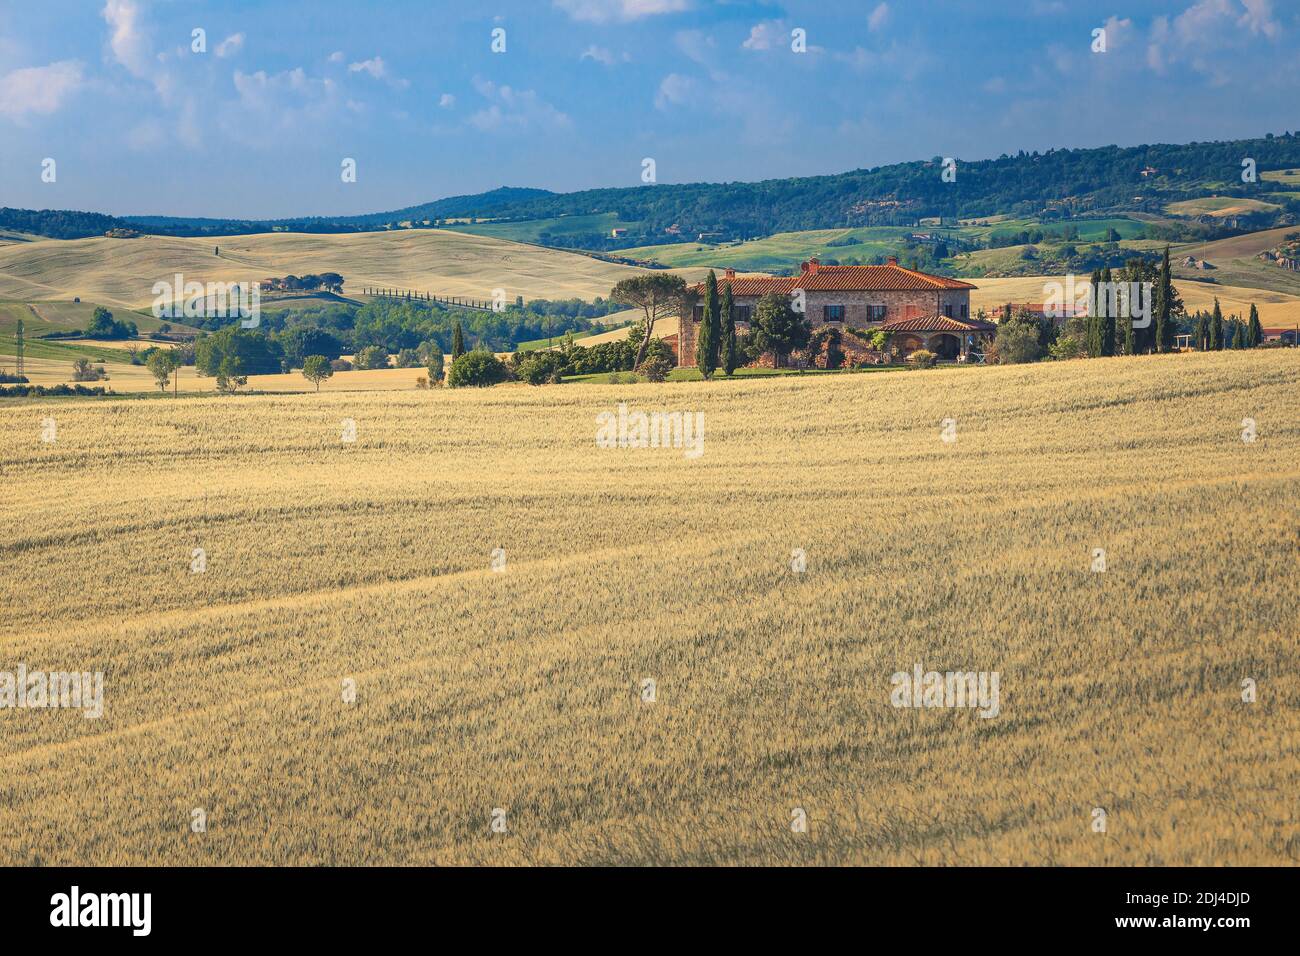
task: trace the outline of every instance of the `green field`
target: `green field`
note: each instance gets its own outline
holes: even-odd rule
[[[513,222],[494,222],[452,225],[443,228],[453,231],[518,242],[538,243],[542,233],[549,233],[554,236],[581,235],[596,233],[609,235],[614,227],[628,228],[633,231],[640,227],[640,223],[622,221],[615,212],[588,215],[560,217]]]

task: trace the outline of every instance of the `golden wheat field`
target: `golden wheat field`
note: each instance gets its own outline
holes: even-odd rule
[[[0,298],[26,301],[79,298],[112,306],[147,309],[155,299],[154,283],[171,282],[178,272],[189,282],[253,282],[268,277],[337,271],[344,275],[348,294],[358,294],[367,286],[402,287],[452,296],[491,298],[493,288],[504,288],[509,298],[522,294],[526,299],[606,296],[618,281],[645,271],[575,253],[444,230],[403,230],[391,232],[340,234],[267,233],[214,239],[146,236],[130,239],[91,238],[72,240],[45,239],[0,246]],[[705,270],[679,270],[687,278],[702,279]]]
[[[1300,352],[1255,350],[980,368],[699,383],[12,403],[0,405],[5,609],[1,669],[103,671],[104,716],[90,720],[71,710],[0,709],[0,864],[670,864],[1293,864],[1300,861],[1300,707],[1296,585],[1300,480]],[[891,675],[914,667],[1000,673],[1000,713],[892,707]],[[704,451],[596,447],[596,416],[618,406],[704,413]],[[1243,679],[1256,681],[1257,701],[1243,702]],[[942,420],[955,419],[955,442],[941,439]]]

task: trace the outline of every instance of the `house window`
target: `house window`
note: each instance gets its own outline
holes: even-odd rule
[[[693,309],[692,319],[696,322],[699,322],[703,320],[704,306],[697,303]]]
[[[824,308],[824,315],[823,317],[825,322],[843,322],[845,309],[844,305],[826,305]]]
[[[951,303],[946,303],[944,306],[944,314],[946,317],[953,318],[953,307]]]
[[[735,306],[735,320],[739,323],[749,324],[751,322],[752,310],[752,306],[745,305]]]
[[[884,321],[886,314],[886,306],[882,305],[867,305],[868,321]]]
[[[969,308],[968,304],[963,304],[961,308],[961,315],[962,319],[969,319]]]

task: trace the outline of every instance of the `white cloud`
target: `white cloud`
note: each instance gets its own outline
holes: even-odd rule
[[[41,67],[20,68],[0,77],[0,115],[19,120],[29,114],[46,115],[56,112],[67,97],[83,84],[82,64],[72,60],[64,60]]]
[[[332,63],[342,63],[346,58],[343,51],[335,51],[328,56],[328,61]]]
[[[449,93],[443,93],[440,97],[438,104],[440,108],[453,108],[456,102],[456,97]]]
[[[135,76],[143,78],[149,76],[155,60],[150,51],[150,46],[142,25],[140,7],[132,0],[107,0],[101,14],[111,28],[109,44],[116,60]]]
[[[616,61],[614,54],[606,48],[601,47],[594,45],[590,45],[580,56],[580,60],[585,60],[589,59],[607,66],[612,66]]]
[[[757,51],[763,51],[768,50],[784,39],[783,31],[778,21],[765,21],[754,25],[751,29],[749,36],[742,44],[742,48]]]
[[[245,35],[241,32],[232,35],[223,40],[215,49],[216,57],[223,58],[234,55],[243,47],[245,40]]]
[[[250,74],[237,70],[233,73],[233,81],[241,105],[247,109],[273,119],[279,126],[290,126],[300,117],[323,117],[331,108],[337,95],[337,86],[332,79],[312,79],[299,67],[270,75],[260,70]]]
[[[384,81],[394,88],[403,89],[409,86],[409,81],[392,76],[382,57],[376,56],[367,60],[351,63],[348,67],[348,73],[354,73],[365,72],[375,79]]]
[[[655,105],[657,109],[666,110],[672,106],[685,105],[689,103],[694,99],[697,86],[696,81],[691,77],[675,73],[670,73],[662,80],[655,98]]]
[[[1249,29],[1252,34],[1262,34],[1270,38],[1275,37],[1280,31],[1280,26],[1272,17],[1271,0],[1241,0],[1242,4],[1246,9],[1246,13],[1238,20],[1239,24]]]
[[[684,11],[690,8],[690,0],[554,0],[555,6],[569,14],[575,20],[602,23],[614,21],[632,21],[643,17]]]
[[[890,9],[887,2],[880,2],[872,11],[868,17],[868,26],[871,31],[877,31],[883,28],[886,24],[890,16]]]
[[[681,51],[692,60],[704,64],[708,64],[713,60],[716,44],[713,37],[699,30],[692,29],[677,32],[675,36],[675,43]]]
[[[474,113],[467,121],[475,128],[485,132],[517,132],[529,129],[555,130],[571,128],[572,124],[570,117],[543,100],[532,90],[517,90],[507,85],[499,85],[491,81],[476,77],[473,82],[476,90],[489,102],[488,106]]]

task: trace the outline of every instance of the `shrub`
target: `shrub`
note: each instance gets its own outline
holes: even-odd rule
[[[382,346],[372,345],[361,349],[355,356],[355,367],[359,369],[380,369],[389,368],[388,353]]]
[[[331,368],[335,371],[351,371],[354,367],[352,363],[345,359],[339,358],[331,361],[330,364]]]
[[[83,357],[76,359],[73,365],[73,376],[74,382],[83,382],[103,380],[109,377],[103,365],[97,366],[92,365],[89,359]]]
[[[651,358],[642,362],[637,371],[646,381],[660,383],[665,381],[670,370],[668,363],[661,358]]]
[[[937,358],[936,354],[926,349],[918,349],[909,354],[907,358],[908,363],[914,368],[930,368],[935,365]]]
[[[1054,359],[1063,360],[1085,357],[1087,353],[1085,341],[1081,338],[1070,334],[1066,334],[1059,337],[1049,348],[1049,352]]]
[[[1028,323],[1013,321],[999,324],[993,347],[993,356],[997,364],[1017,364],[1035,361],[1042,356],[1042,346],[1038,328]]]
[[[547,351],[530,353],[518,364],[517,374],[520,379],[532,385],[551,384],[560,383],[566,367],[565,357],[560,353]]]
[[[487,387],[508,380],[509,372],[506,366],[492,353],[486,350],[476,349],[465,353],[453,361],[447,376],[447,386],[452,387]]]
[[[416,349],[404,348],[398,352],[395,362],[396,367],[401,368],[413,368],[418,367],[422,364]]]

